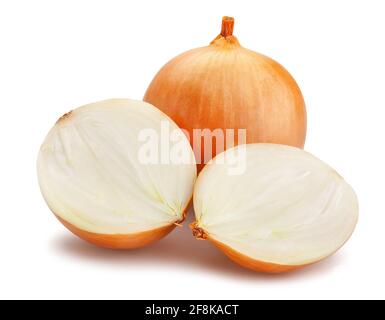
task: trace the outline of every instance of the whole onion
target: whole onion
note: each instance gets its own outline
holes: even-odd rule
[[[181,128],[186,129],[190,136],[198,163],[203,163],[210,160],[210,156],[203,159],[203,155],[209,152],[214,155],[241,142],[253,143],[260,142],[284,144],[303,148],[306,134],[306,112],[304,100],[297,84],[288,71],[275,61],[263,55],[242,47],[233,33],[234,19],[229,17],[223,17],[221,34],[214,39],[209,46],[191,50],[180,55],[168,62],[158,73],[153,80],[144,96],[144,100],[158,107],[175,121]],[[226,141],[223,145],[216,148],[209,146],[210,150],[205,150],[203,138],[194,141],[193,129],[223,130],[228,129],[234,130],[235,141],[231,141],[224,135]],[[238,129],[246,129],[246,141],[238,141]]]

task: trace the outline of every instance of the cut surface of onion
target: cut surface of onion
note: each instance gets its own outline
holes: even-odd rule
[[[79,108],[63,116],[50,131],[40,150],[37,165],[40,187],[47,204],[63,224],[77,235],[97,245],[115,248],[133,248],[148,244],[160,238],[173,229],[174,225],[184,219],[185,210],[191,198],[196,175],[196,166],[193,153],[188,141],[176,124],[159,110],[148,103],[124,99],[115,99],[90,104]],[[166,123],[170,131],[180,133],[179,138],[171,141],[168,150],[177,145],[188,157],[188,161],[179,163],[174,161],[146,163],[139,156],[144,143],[139,137],[146,129],[153,135],[161,134],[162,123]],[[161,146],[155,139],[152,146],[160,152]]]
[[[207,165],[199,175],[194,192],[194,207],[197,221],[191,225],[196,238],[209,239],[229,256],[234,261],[253,270],[277,273],[300,268],[326,258],[338,250],[348,239],[354,230],[358,217],[358,201],[353,190],[338,173],[329,166],[312,155],[298,148],[273,144],[251,144],[234,148],[220,154]],[[234,159],[241,151],[245,154],[243,162],[237,165],[245,165],[243,174],[229,174],[231,165],[228,159]]]

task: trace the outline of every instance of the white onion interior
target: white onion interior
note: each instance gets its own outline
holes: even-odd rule
[[[215,160],[204,168],[197,181],[194,193],[194,206],[198,226],[205,230],[212,238],[255,260],[284,265],[302,265],[317,261],[330,255],[345,243],[353,231],[358,218],[358,203],[354,191],[336,171],[309,153],[297,148],[271,144],[251,144],[246,146],[246,171],[241,175],[229,175],[229,164],[215,164]],[[237,151],[237,147],[219,155],[216,160],[223,159]]]
[[[190,158],[189,164],[142,164],[138,158],[138,152],[143,143],[138,140],[139,132],[144,129],[152,129],[160,134],[161,121],[168,121],[171,130],[179,130],[174,122],[152,105],[143,102],[121,99],[98,102],[76,109],[66,118],[61,120],[52,128],[41,148],[38,159],[38,174],[40,186],[45,199],[54,213],[68,222],[85,231],[106,234],[123,234],[134,233],[153,229],[173,223],[181,219],[185,208],[191,198],[196,175],[196,167],[192,150],[188,141],[184,136],[179,141],[171,142],[171,149],[176,142],[185,149]]]

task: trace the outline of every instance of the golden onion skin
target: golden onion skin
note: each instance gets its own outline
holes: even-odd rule
[[[87,242],[102,248],[123,250],[124,249],[134,249],[143,247],[151,244],[161,239],[171,232],[175,228],[176,224],[169,225],[155,229],[131,234],[102,234],[89,232],[81,229],[72,224],[56,215],[55,215],[60,222],[70,231],[75,235]]]
[[[223,17],[221,34],[208,46],[191,50],[180,55],[170,61],[158,72],[145,93],[144,100],[158,107],[175,121],[181,129],[186,129],[190,136],[190,142],[193,135],[193,129],[235,129],[246,129],[246,143],[253,143],[258,142],[284,144],[303,148],[306,135],[306,110],[304,100],[298,85],[288,71],[278,63],[265,56],[242,47],[236,37],[232,35],[234,20],[228,17]],[[223,150],[215,150],[213,146],[213,157]],[[201,143],[203,155],[203,139]],[[204,166],[200,165],[199,170]]]
[[[189,226],[192,231],[194,237],[198,240],[206,240],[210,241],[213,245],[223,252],[228,258],[237,264],[245,268],[253,271],[274,274],[284,273],[296,270],[301,269],[307,266],[309,264],[299,265],[286,265],[267,262],[253,259],[235,250],[229,246],[221,242],[216,240],[212,237],[204,230],[197,225],[197,222],[192,222]]]

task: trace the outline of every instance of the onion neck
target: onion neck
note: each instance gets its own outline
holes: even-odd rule
[[[227,37],[229,37],[233,35],[234,23],[234,19],[235,18],[231,17],[224,16],[222,19],[222,24],[221,33],[220,35],[226,38]]]
[[[209,44],[212,46],[214,46],[226,48],[235,48],[240,47],[240,45],[237,39],[233,34],[234,24],[234,18],[226,16],[225,15],[222,19],[221,33]]]

